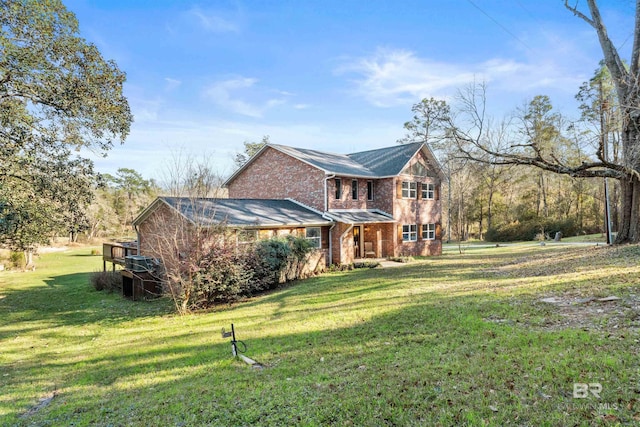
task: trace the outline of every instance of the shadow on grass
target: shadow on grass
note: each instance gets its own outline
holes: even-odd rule
[[[104,291],[97,291],[90,285],[89,278],[92,273],[84,272],[55,276],[41,280],[47,286],[37,286],[20,289],[3,289],[3,297],[0,301],[0,311],[4,313],[4,319],[0,324],[11,324],[12,328],[0,328],[0,339],[5,338],[8,334],[15,335],[20,333],[20,329],[15,327],[16,323],[23,322],[35,323],[42,322],[52,327],[59,326],[77,326],[89,323],[110,323],[125,322],[137,318],[148,317],[166,314],[171,312],[171,307],[166,299],[143,301],[132,301],[123,297],[120,293],[111,293]]]
[[[511,299],[495,297],[487,302],[472,296],[434,296],[428,300],[422,299],[352,325],[306,332],[287,332],[274,327],[261,337],[240,319],[237,330],[240,337],[247,336],[248,356],[268,366],[258,371],[232,359],[229,342],[209,331],[190,326],[138,338],[135,330],[122,337],[122,346],[99,347],[80,363],[70,356],[50,360],[45,355],[31,359],[21,368],[33,374],[11,379],[14,386],[39,380],[42,370],[62,377],[60,397],[31,418],[18,421],[16,425],[34,425],[53,419],[59,425],[252,425],[450,425],[467,423],[471,414],[499,426],[524,420],[527,425],[578,423],[594,419],[591,411],[568,411],[572,403],[571,386],[587,372],[596,373],[611,390],[602,398],[631,399],[634,393],[614,387],[614,382],[631,378],[636,370],[618,354],[633,351],[632,343],[595,337],[583,331],[551,333],[484,321],[486,316],[497,311],[515,318],[524,310],[529,314],[535,307],[512,308]],[[310,314],[289,311],[289,324],[304,322]],[[564,355],[568,347],[573,354],[589,353],[591,357],[578,360]],[[596,354],[590,351],[596,346],[603,351]]]

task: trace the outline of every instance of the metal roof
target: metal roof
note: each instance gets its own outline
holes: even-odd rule
[[[378,210],[335,210],[326,212],[326,216],[330,217],[336,221],[348,224],[373,223],[385,223],[396,222],[392,216]]]
[[[244,199],[226,199],[171,197],[160,197],[159,199],[179,212],[190,221],[206,226],[221,224],[238,227],[267,227],[332,225],[332,221],[325,218],[319,213],[290,200]]]

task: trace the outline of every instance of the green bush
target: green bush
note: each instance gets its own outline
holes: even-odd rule
[[[186,307],[189,311],[207,308],[219,303],[231,302],[276,287],[288,278],[298,278],[299,265],[305,262],[307,254],[313,249],[306,239],[290,236],[285,238],[275,238],[259,241],[254,245],[239,247],[233,242],[220,241],[208,248],[206,253],[202,254],[191,253],[187,258],[191,262],[182,262],[178,276],[170,275],[179,278],[182,291],[174,294],[183,300],[178,302],[177,307]]]
[[[536,240],[536,236],[543,234],[553,238],[556,232],[560,231],[565,236],[571,236],[575,235],[579,232],[579,228],[574,219],[558,220],[547,220],[539,218],[523,221],[519,221],[494,227],[488,230],[485,235],[485,240],[493,242],[524,241]]]
[[[20,269],[24,269],[26,265],[26,262],[25,257],[23,252],[19,251],[12,251],[9,256],[9,260],[13,268]]]
[[[99,271],[91,274],[89,279],[91,284],[96,290],[101,291],[106,290],[107,292],[122,291],[122,277],[119,271]]]

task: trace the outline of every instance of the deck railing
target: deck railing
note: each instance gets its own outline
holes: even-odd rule
[[[138,254],[137,247],[137,242],[134,241],[130,242],[117,242],[103,243],[103,270],[106,271],[106,262],[112,262],[113,271],[115,271],[115,264],[123,266],[125,265],[125,257]]]

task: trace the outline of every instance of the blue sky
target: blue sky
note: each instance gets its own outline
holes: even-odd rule
[[[539,94],[549,95],[557,109],[576,116],[574,96],[581,83],[591,78],[602,56],[594,31],[564,8],[562,0],[456,0],[388,1],[368,0],[267,1],[65,0],[65,5],[78,16],[82,37],[97,45],[105,58],[114,60],[127,75],[125,88],[135,119],[126,143],[111,150],[107,158],[93,157],[98,171],[113,173],[120,167],[135,168],[147,178],[162,180],[163,171],[179,151],[209,160],[216,171],[229,175],[233,170],[232,156],[243,148],[243,141],[258,141],[268,134],[273,143],[344,153],[389,146],[404,135],[403,123],[411,118],[411,106],[427,96],[454,101],[457,91],[474,81],[485,81],[488,86],[488,106],[492,116],[501,117]],[[625,59],[631,49],[634,3],[630,0],[600,0],[600,7],[608,30]],[[584,10],[586,1],[577,0]]]

